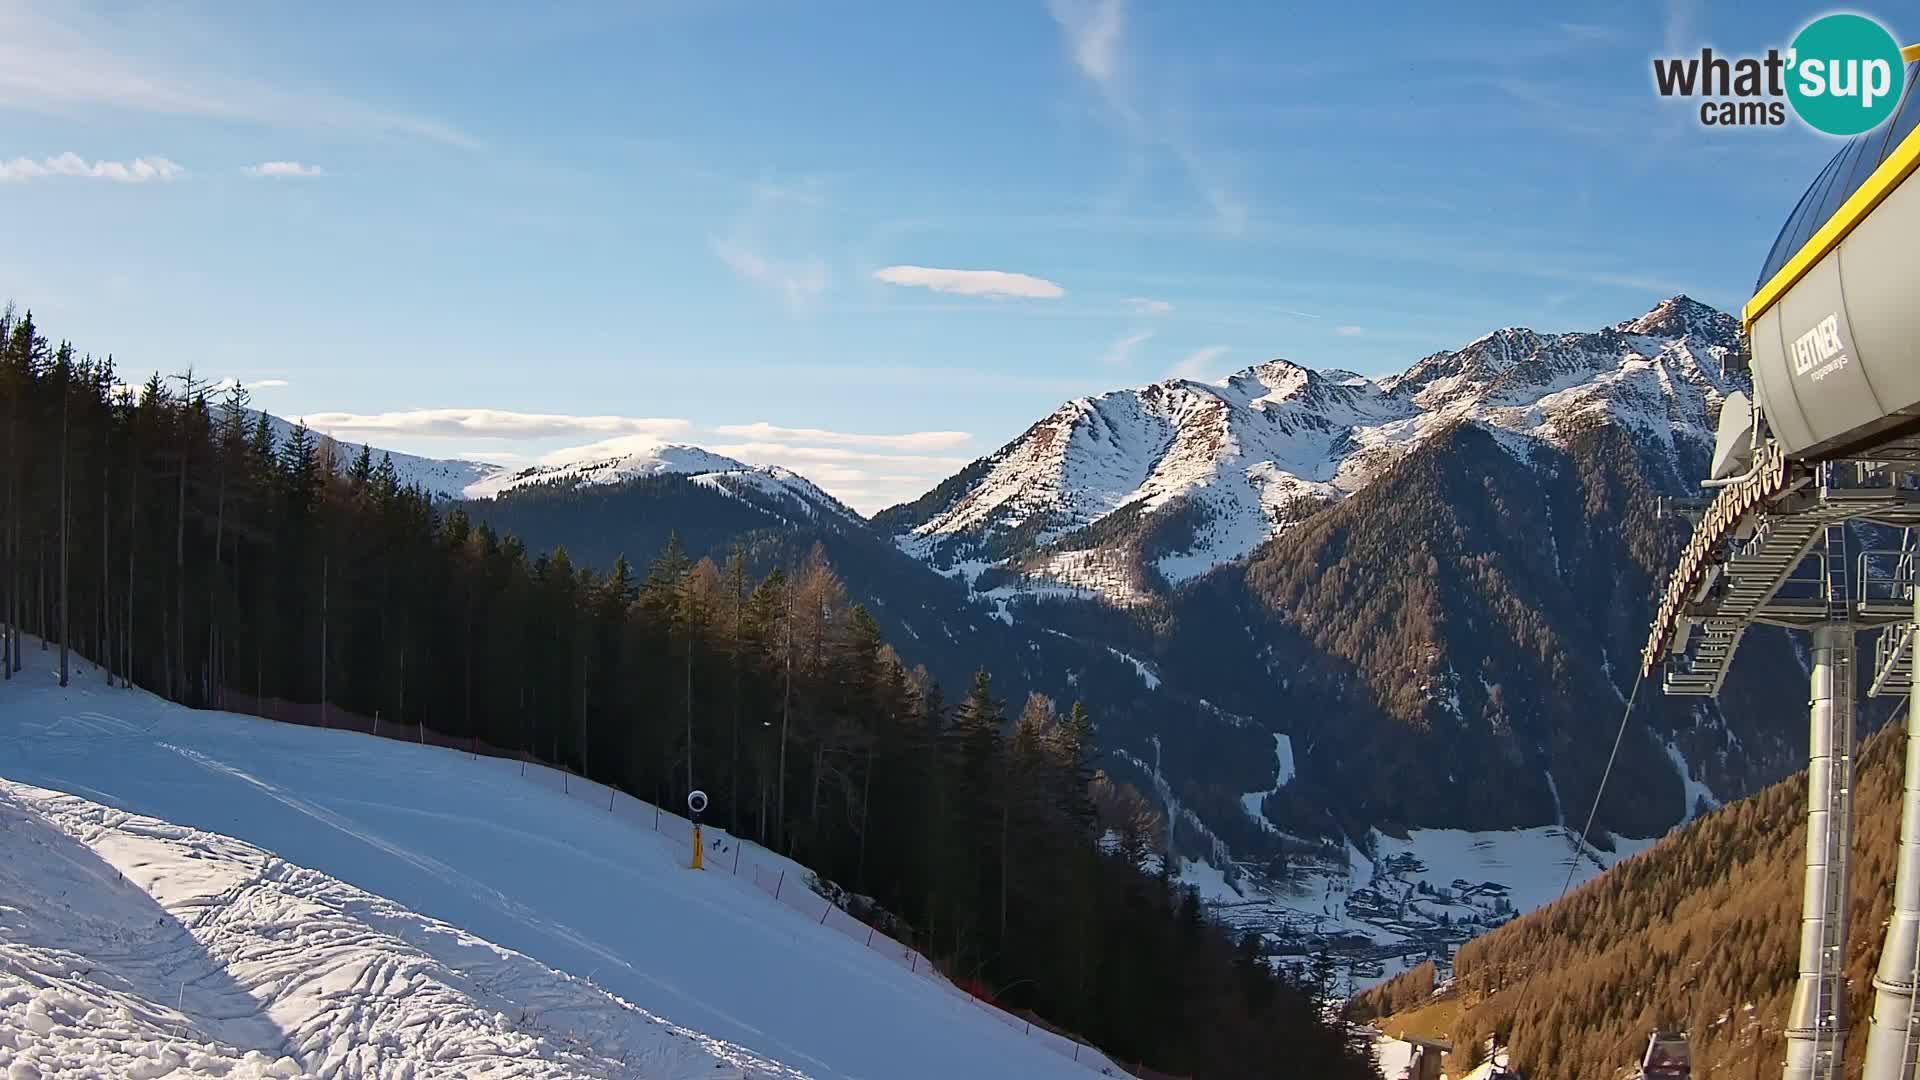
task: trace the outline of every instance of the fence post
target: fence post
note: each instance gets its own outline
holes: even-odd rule
[[[733,841],[735,853],[735,858],[733,868],[733,873],[737,876],[740,857],[741,841],[738,837],[733,837]]]

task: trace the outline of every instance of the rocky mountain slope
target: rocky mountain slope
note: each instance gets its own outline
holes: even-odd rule
[[[1377,383],[1347,372],[1321,373],[1284,360],[1268,361],[1211,384],[1179,379],[1067,402],[994,454],[975,463],[919,500],[881,513],[874,520],[907,551],[941,569],[995,586],[1096,595],[1111,602],[1136,603],[1237,558],[1376,481],[1399,458],[1464,422],[1482,428],[1523,459],[1537,443],[1561,447],[1583,425],[1602,419],[1625,428],[1664,461],[1662,487],[1680,487],[1682,461],[1711,443],[1712,423],[1723,395],[1744,383],[1744,348],[1732,318],[1680,295],[1631,320],[1590,333],[1542,334],[1528,329],[1501,329],[1454,351],[1436,353]]]
[[[1177,380],[1072,402],[918,501],[875,518],[902,550],[957,578],[1019,626],[1109,643],[1152,676],[1151,689],[1103,716],[1116,773],[1157,795],[1194,881],[1226,880],[1218,898],[1249,913],[1289,911],[1294,928],[1370,961],[1412,942],[1444,942],[1459,926],[1412,927],[1402,910],[1380,923],[1380,851],[1398,836],[1430,847],[1444,831],[1579,828],[1592,802],[1628,697],[1653,598],[1689,528],[1657,512],[1659,497],[1697,493],[1723,395],[1747,384],[1745,351],[1732,318],[1682,296],[1629,320],[1582,334],[1506,328],[1377,381],[1275,361],[1210,385]],[[1716,703],[1640,691],[1597,820],[1602,836],[1645,838],[1782,777],[1801,763],[1805,658],[1784,633],[1751,634],[1726,692]],[[1284,765],[1247,744],[1247,733],[1285,739]]]

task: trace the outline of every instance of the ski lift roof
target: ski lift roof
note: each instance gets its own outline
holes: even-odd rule
[[[1813,461],[1883,452],[1920,427],[1920,304],[1915,303],[1912,238],[1920,229],[1920,186],[1906,183],[1920,162],[1920,46],[1906,51],[1909,62],[1903,99],[1886,123],[1847,142],[1810,185],[1778,234],[1743,318],[1751,343],[1754,392],[1771,435],[1791,461]],[[1920,445],[1900,445],[1898,457],[1920,460]]]
[[[1755,294],[1759,293],[1862,186],[1920,123],[1920,93],[1915,90],[1916,77],[1920,75],[1920,60],[1907,65],[1904,96],[1891,121],[1847,141],[1808,187],[1779,232],[1755,284]]]

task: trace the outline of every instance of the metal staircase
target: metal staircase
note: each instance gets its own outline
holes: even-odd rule
[[[1873,672],[1869,696],[1879,696],[1911,693],[1914,681],[1914,660],[1915,626],[1910,622],[1889,624],[1877,639]],[[1895,563],[1889,593],[1889,599],[1912,606],[1915,578],[1916,556],[1920,554],[1920,529],[1909,527],[1903,531],[1902,544]]]
[[[1680,611],[1676,632],[1671,636],[1663,681],[1666,694],[1715,697],[1747,629],[1757,623],[1804,629],[1836,621],[1867,627],[1883,625],[1903,626],[1911,620],[1917,519],[1920,501],[1913,490],[1876,485],[1847,486],[1831,465],[1824,467],[1819,482],[1788,494],[1766,512],[1753,511],[1731,534],[1725,555],[1703,572],[1700,581]],[[1817,579],[1800,574],[1808,557],[1846,560],[1844,555],[1823,554],[1822,541],[1840,537],[1841,545],[1826,550],[1843,553],[1846,522],[1868,521],[1908,527],[1898,561],[1869,562],[1868,557],[1891,556],[1893,552],[1864,553],[1859,579],[1836,594],[1828,579],[1848,583],[1847,565],[1821,567]],[[1901,672],[1888,668],[1888,679],[1911,678],[1911,657],[1883,637],[1888,663],[1906,665]],[[1889,681],[1886,692],[1904,684]]]

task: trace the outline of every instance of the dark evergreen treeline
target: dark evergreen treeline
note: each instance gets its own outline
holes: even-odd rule
[[[1011,718],[984,669],[953,707],[923,670],[905,667],[820,554],[755,579],[743,559],[693,561],[673,542],[641,573],[621,559],[603,572],[575,565],[563,549],[540,555],[401,484],[391,464],[362,450],[349,460],[303,427],[278,444],[238,387],[208,387],[188,374],[121,388],[113,363],[50,345],[28,315],[0,314],[0,614],[12,678],[26,631],[58,645],[62,678],[82,654],[123,680],[193,707],[218,707],[234,693],[312,703],[517,750],[670,805],[696,784],[713,797],[712,819],[794,856],[901,922],[893,926],[955,977],[1098,1044],[1119,1058],[1194,1076],[1368,1076],[1370,1069],[1302,988],[1273,975],[1254,947],[1207,919],[1195,896],[1136,869],[1151,816],[1091,770],[1093,719],[1035,694]],[[1127,835],[1119,850],[1104,853],[1095,838],[1110,825]]]

